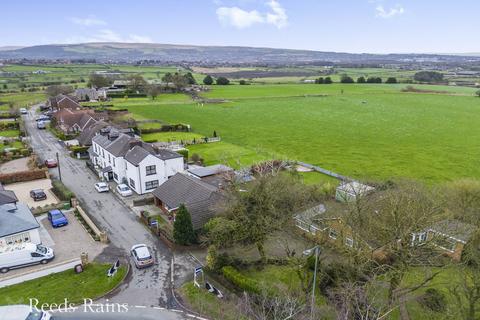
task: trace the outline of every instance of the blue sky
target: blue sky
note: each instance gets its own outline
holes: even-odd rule
[[[480,28],[480,0],[459,0],[455,1],[431,0],[142,0],[64,1],[57,0],[33,1],[11,0],[0,3],[0,46],[107,41],[126,42],[146,42],[209,45],[232,45],[304,49],[327,51],[385,53],[394,52],[430,52],[453,53],[480,52],[480,44],[477,39]]]

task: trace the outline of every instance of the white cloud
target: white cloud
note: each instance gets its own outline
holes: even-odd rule
[[[79,25],[88,27],[91,26],[103,25],[107,25],[108,24],[104,21],[95,17],[96,16],[90,16],[85,18],[73,17],[69,19],[72,23]]]
[[[401,5],[397,4],[397,5],[391,8],[386,10],[383,5],[378,5],[375,10],[376,10],[376,16],[382,18],[388,19],[396,16],[401,15],[405,12],[404,8]]]
[[[103,29],[96,32],[91,32],[91,35],[87,37],[83,36],[74,36],[69,38],[64,41],[67,43],[76,43],[99,42],[112,42],[135,43],[151,43],[154,41],[150,37],[134,34],[130,34],[127,36],[123,36],[112,30],[108,29]]]
[[[221,7],[216,10],[217,17],[222,24],[232,26],[241,29],[250,27],[256,24],[268,24],[276,26],[278,28],[282,28],[288,25],[288,17],[285,10],[277,0],[269,0],[266,4],[270,9],[271,11],[263,14],[255,10],[247,11],[235,6],[233,7]]]
[[[260,13],[255,10],[251,11],[247,11],[236,7],[221,7],[216,10],[217,16],[221,23],[226,25],[230,25],[235,27],[241,29],[252,26],[254,24],[259,23],[263,23],[264,19]]]

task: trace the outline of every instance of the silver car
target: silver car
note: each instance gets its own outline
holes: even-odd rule
[[[145,244],[136,244],[138,245],[134,245],[131,249],[131,254],[136,267],[140,269],[141,268],[146,268],[153,265],[154,264],[154,260],[148,248]]]

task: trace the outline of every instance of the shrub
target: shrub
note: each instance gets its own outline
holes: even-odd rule
[[[175,151],[183,156],[185,161],[189,160],[188,159],[188,149],[183,149],[181,150],[180,150]]]
[[[73,153],[83,153],[87,152],[87,151],[89,147],[85,146],[71,146],[70,149]]]
[[[173,235],[175,243],[182,245],[188,245],[192,244],[196,242],[196,235],[194,231],[192,223],[190,214],[184,205],[182,204],[179,208],[175,216]]]
[[[228,85],[230,83],[229,79],[228,79],[225,77],[218,77],[216,81],[216,84],[219,85]]]
[[[425,308],[435,312],[441,312],[445,311],[446,300],[444,294],[442,293],[438,290],[434,288],[430,288],[426,290],[425,294],[420,297],[419,299],[419,303]]]
[[[239,289],[247,292],[252,293],[258,294],[261,292],[259,284],[256,281],[245,276],[239,272],[234,267],[228,266],[222,267],[222,272],[223,276]]]
[[[11,173],[4,174],[0,174],[0,183],[4,184],[8,184],[12,183],[29,181],[46,178],[46,174],[44,170],[32,170],[30,171],[22,171]]]
[[[340,82],[343,83],[354,83],[354,82],[353,78],[350,77],[346,75],[343,75],[341,78]]]
[[[53,192],[60,200],[65,201],[70,201],[74,196],[74,195],[61,181],[57,180],[53,180],[52,183],[53,188],[52,189]]]

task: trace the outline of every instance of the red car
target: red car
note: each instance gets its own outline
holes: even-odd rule
[[[45,164],[47,167],[48,168],[54,168],[58,166],[56,165],[58,165],[56,160],[54,159],[47,159],[46,161],[45,159]]]

